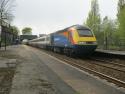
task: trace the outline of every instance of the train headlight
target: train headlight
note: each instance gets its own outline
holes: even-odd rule
[[[92,43],[97,45],[97,42],[96,41]]]
[[[78,42],[79,45],[85,45],[87,43],[85,42]]]

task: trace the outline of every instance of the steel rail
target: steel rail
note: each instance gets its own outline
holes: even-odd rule
[[[111,64],[116,65],[123,67],[125,67],[125,64],[121,64],[114,62],[112,62],[114,61],[110,59],[111,61],[107,60],[99,59],[95,57],[93,59],[92,57],[89,59],[92,59],[96,61],[101,61],[102,62]]]
[[[94,62],[94,64],[99,65],[99,66],[102,66],[110,69],[116,70],[120,72],[124,72],[125,73],[125,70],[121,70],[121,67],[124,67],[125,68],[125,65],[122,64],[116,64],[116,63],[113,63],[109,61],[109,62],[104,60],[101,60],[101,59],[96,59],[96,58],[93,59],[93,58],[90,58],[92,60],[98,61],[98,62]],[[106,64],[115,65],[115,67],[111,67],[111,66],[104,65],[105,62]],[[104,62],[103,64],[99,63],[98,62]],[[119,68],[115,68],[115,67],[118,67],[119,65],[120,69]],[[116,65],[118,65],[116,66]]]
[[[95,75],[107,80],[107,81],[117,84],[118,86],[125,87],[125,82],[112,77],[99,72],[95,71],[83,66],[84,65],[81,65],[77,63],[71,62],[68,60],[60,58],[57,58],[64,61],[65,61],[65,62],[74,66],[82,70],[85,70],[93,74],[95,74]]]
[[[123,70],[119,68],[114,68],[115,67],[107,66],[107,65],[103,65],[104,64],[98,63],[98,62],[106,62],[106,63],[110,63],[108,61],[105,61],[105,60],[98,60],[94,58],[94,59],[90,57],[89,57],[90,60],[95,60],[95,61],[98,61],[98,62],[94,62],[94,63],[89,63],[90,64],[92,65],[93,64],[97,65],[98,66],[104,67],[110,69],[117,71],[125,73],[125,70]],[[60,56],[60,54],[54,53],[54,54],[52,54],[53,52],[51,52],[52,55],[57,57]],[[71,60],[72,59],[72,61],[77,62],[79,63],[83,61],[82,59],[79,59],[80,60],[80,62],[77,61],[75,60],[75,61],[71,58],[68,57],[67,58],[69,58]],[[47,53],[48,53],[48,50]],[[49,53],[50,54],[50,52]],[[57,55],[59,55],[57,56]],[[118,67],[116,66],[116,67]],[[46,52],[46,51],[45,51]],[[87,62],[88,63],[88,62]]]

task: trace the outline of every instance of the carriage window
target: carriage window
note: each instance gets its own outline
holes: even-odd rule
[[[77,30],[80,37],[89,37],[93,36],[92,32],[88,29],[80,29],[78,30]]]
[[[45,38],[41,39],[39,40],[41,41],[45,41]]]
[[[49,41],[50,39],[50,37],[48,37],[47,36],[46,41]]]

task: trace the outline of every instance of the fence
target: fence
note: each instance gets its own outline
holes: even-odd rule
[[[125,38],[119,38],[117,37],[113,38],[111,37],[109,38],[109,37],[104,39],[100,39],[98,43],[98,47],[99,49],[112,50],[125,50]],[[101,40],[101,41],[100,42],[100,40]]]
[[[18,35],[14,34],[12,27],[11,29],[10,26],[7,26],[1,25],[0,30],[1,31],[0,36],[0,49],[1,47],[1,46],[5,46],[5,51],[6,49],[7,44],[8,45],[12,45],[18,37]]]

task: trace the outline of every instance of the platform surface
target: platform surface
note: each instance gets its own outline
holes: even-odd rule
[[[58,60],[58,59],[47,54],[41,50],[39,49],[23,45],[20,45],[15,47],[11,47],[8,49],[18,52],[17,55],[21,57],[16,60],[20,59],[20,63],[17,67],[16,73],[13,80],[12,84],[12,88],[10,94],[125,94],[125,89],[118,88],[118,87],[112,84],[107,82],[104,80],[87,73],[69,65],[62,61]]]
[[[119,55],[125,55],[125,51],[121,51],[113,50],[106,50],[100,49],[96,49],[97,52],[101,52],[106,53]]]

